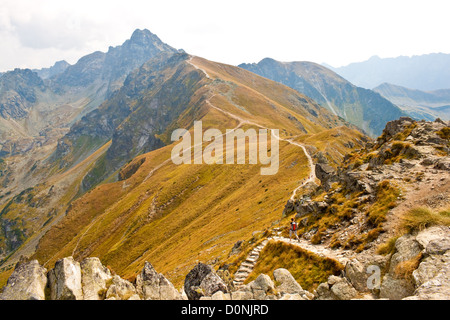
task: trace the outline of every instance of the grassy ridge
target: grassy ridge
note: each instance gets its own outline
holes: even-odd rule
[[[288,269],[293,276],[302,287],[302,288],[311,292],[321,283],[326,282],[330,275],[339,275],[344,266],[334,260],[327,258],[323,258],[308,251],[304,250],[297,246],[280,242],[276,242],[270,241],[260,253],[260,257],[252,272],[246,281],[247,283],[255,279],[259,274],[264,273],[268,275],[272,275],[274,270],[281,268]]]

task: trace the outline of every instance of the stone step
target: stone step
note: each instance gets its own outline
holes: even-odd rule
[[[254,269],[252,268],[256,265],[254,263],[245,261],[241,264],[241,267],[239,268],[244,267],[249,268]]]
[[[240,267],[236,273],[236,275],[242,273],[251,273],[253,271],[253,267],[247,267],[243,266],[245,267]]]
[[[234,281],[239,282],[244,282],[248,277],[248,275],[246,275],[244,276],[236,277]]]

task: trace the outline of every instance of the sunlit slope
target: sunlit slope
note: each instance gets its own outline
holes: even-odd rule
[[[310,173],[307,159],[302,149],[285,141],[279,141],[279,171],[274,175],[261,175],[260,169],[267,165],[233,164],[187,164],[175,165],[171,160],[171,152],[175,144],[170,141],[171,132],[178,128],[188,128],[193,136],[193,122],[201,119],[204,131],[213,127],[225,133],[227,129],[278,129],[282,138],[310,139],[315,143],[314,137],[344,123],[307,98],[289,88],[235,67],[219,64],[198,58],[184,61],[182,68],[187,68],[201,76],[200,80],[205,84],[191,96],[196,105],[185,107],[185,111],[158,136],[167,146],[136,157],[120,170],[119,176],[123,180],[98,186],[73,202],[64,219],[41,239],[34,257],[50,268],[58,258],[71,255],[78,259],[90,256],[98,256],[104,263],[123,276],[133,278],[142,268],[145,261],[150,261],[158,271],[165,273],[177,286],[181,286],[183,278],[197,261],[224,260],[236,241],[250,238],[255,231],[262,231],[280,218],[285,204],[294,190]],[[362,134],[347,128],[345,137],[329,135],[328,149],[335,145],[341,155],[352,148],[340,145],[346,139],[358,142]]]

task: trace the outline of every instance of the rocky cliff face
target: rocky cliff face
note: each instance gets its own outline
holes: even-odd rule
[[[0,116],[6,119],[13,118],[11,119],[19,120],[25,118],[28,114],[30,110],[37,102],[39,93],[46,90],[46,87],[42,79],[34,72],[28,69],[23,70],[19,69],[15,69],[14,71],[8,72],[0,78]]]
[[[177,50],[164,43],[155,35],[148,30],[135,30],[130,39],[125,41],[122,45],[114,47],[110,47],[106,53],[102,52],[95,52],[89,55],[82,57],[77,63],[72,66],[68,66],[65,71],[57,75],[52,81],[53,85],[63,90],[67,87],[86,87],[93,84],[100,86],[107,86],[105,98],[120,87],[128,74],[153,57],[163,52],[177,52]]]

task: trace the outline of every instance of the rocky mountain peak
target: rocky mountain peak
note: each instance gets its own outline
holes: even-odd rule
[[[43,80],[38,75],[38,74],[29,69],[16,69],[6,73],[0,78],[0,116],[6,119],[10,118],[17,119],[22,119],[28,114],[28,110],[37,100],[37,91],[42,91],[46,89]]]

